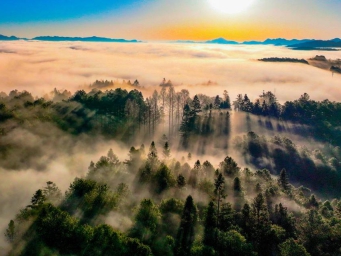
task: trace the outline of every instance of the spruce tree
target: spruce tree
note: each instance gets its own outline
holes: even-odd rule
[[[211,201],[208,206],[206,213],[204,225],[204,236],[203,241],[204,245],[212,247],[214,247],[214,246],[216,242],[216,232],[217,216],[216,207],[213,201]]]
[[[287,190],[290,188],[287,175],[286,169],[282,169],[280,173],[280,176],[278,180],[279,185],[286,191]]]
[[[176,239],[174,251],[174,254],[180,256],[186,255],[190,255],[190,251],[194,241],[195,236],[194,231],[195,226],[197,222],[197,210],[195,205],[194,204],[192,196],[188,196],[186,200],[181,219],[180,225]]]
[[[225,190],[225,180],[222,174],[223,173],[219,173],[216,179],[214,184],[215,188],[214,192],[216,196],[217,204],[217,214],[219,217],[220,211],[220,206],[222,199],[226,197]],[[218,220],[216,221],[218,222]],[[218,223],[216,224],[218,225]]]
[[[168,142],[166,141],[163,148],[163,155],[165,159],[168,159],[170,156],[170,150]]]

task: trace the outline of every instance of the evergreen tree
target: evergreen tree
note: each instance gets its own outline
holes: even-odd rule
[[[185,177],[181,174],[179,174],[177,178],[177,185],[179,188],[183,188],[186,184],[186,182]]]
[[[5,236],[8,242],[13,243],[15,236],[15,224],[13,220],[10,220],[9,225],[8,223],[8,227],[5,231]]]
[[[214,108],[216,109],[220,109],[220,107],[221,103],[220,98],[218,94],[215,98],[214,103]]]
[[[282,187],[285,191],[289,190],[290,187],[288,179],[286,170],[284,169],[282,169],[280,173],[280,178],[279,176],[278,182],[281,188]]]
[[[165,159],[168,159],[170,156],[170,149],[167,141],[166,141],[163,148],[163,155]]]
[[[222,201],[226,196],[225,191],[225,180],[222,174],[223,173],[219,173],[216,179],[214,184],[215,188],[214,192],[216,196],[217,204],[217,214],[219,217],[220,211],[220,205]],[[218,225],[220,223],[217,223],[217,224]],[[216,220],[218,221],[218,219]]]
[[[239,178],[240,177],[236,177],[233,182],[233,186],[234,196],[240,196],[242,193],[242,189],[241,182]]]
[[[252,238],[256,245],[259,255],[270,255],[272,245],[271,234],[271,223],[269,219],[269,215],[267,207],[265,203],[264,197],[260,192],[253,201],[252,206],[251,213],[253,225]]]
[[[190,255],[191,248],[193,244],[195,236],[194,229],[196,225],[197,221],[197,210],[195,205],[194,204],[192,196],[188,196],[186,200],[181,219],[180,225],[176,239],[174,250],[174,254],[180,256],[186,255]]]
[[[228,176],[233,177],[237,175],[240,169],[237,164],[231,157],[227,156],[224,160],[224,161],[220,163],[220,168],[223,173]]]
[[[189,144],[190,135],[194,128],[194,122],[195,118],[188,104],[184,105],[182,121],[180,125],[180,133],[182,141],[182,144],[184,148],[187,148]]]
[[[194,113],[194,115],[196,115],[202,111],[201,108],[201,104],[199,99],[197,95],[195,95],[192,102],[192,109]]]
[[[204,236],[203,241],[204,245],[209,246],[213,248],[214,247],[216,243],[217,233],[216,227],[217,223],[217,216],[216,207],[213,201],[211,201],[208,206],[206,212],[204,226]]]

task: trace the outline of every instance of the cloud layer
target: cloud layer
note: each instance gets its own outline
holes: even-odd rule
[[[313,99],[321,100],[325,99],[336,100],[340,99],[341,93],[339,87],[341,80],[341,75],[332,76],[330,72],[298,63],[267,63],[255,61],[260,58],[271,57],[309,58],[323,54],[329,59],[341,58],[341,52],[293,51],[282,47],[266,46],[244,46],[154,43],[130,44],[70,42],[31,42],[19,41],[17,42],[0,42],[0,89],[8,93],[11,89],[27,90],[42,94],[46,93],[55,87],[74,91],[87,85],[96,80],[106,79],[111,80],[122,79],[131,80],[138,79],[143,86],[150,88],[159,84],[164,77],[171,80],[176,85],[190,89],[192,96],[199,91],[212,96],[220,94],[226,89],[233,99],[238,93],[247,93],[251,99],[255,99],[263,90],[275,90],[280,101],[291,100],[295,99],[305,92],[309,93]],[[200,86],[209,80],[214,81],[218,85]]]

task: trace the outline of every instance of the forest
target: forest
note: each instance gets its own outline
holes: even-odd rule
[[[91,91],[79,90],[74,93],[56,89],[40,99],[27,91],[14,90],[0,95],[0,167],[9,172],[20,172],[24,169],[34,169],[43,173],[47,166],[46,161],[55,156],[45,148],[51,148],[71,155],[75,152],[69,146],[74,142],[83,141],[90,149],[97,139],[121,142],[122,148],[106,148],[107,154],[94,160],[88,159],[88,168],[83,176],[76,177],[65,192],[60,189],[56,181],[46,179],[46,185],[38,188],[31,198],[8,222],[4,235],[10,247],[8,255],[191,255],[195,256],[246,255],[262,256],[341,255],[341,137],[341,103],[327,100],[315,101],[305,92],[299,99],[280,103],[273,91],[261,92],[257,99],[251,101],[246,93],[231,96],[226,90],[214,97],[201,94],[191,95],[189,89],[176,90],[171,81],[164,80],[152,93],[143,95],[136,80],[131,91],[122,88],[100,90],[115,83],[111,81],[97,81],[90,86]],[[42,143],[18,143],[39,138]],[[124,159],[118,157],[125,148],[129,149]]]

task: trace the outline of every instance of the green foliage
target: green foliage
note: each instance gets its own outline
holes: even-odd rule
[[[240,169],[237,164],[231,157],[227,156],[224,160],[224,161],[220,163],[220,169],[223,174],[228,176],[233,177],[237,175],[238,175]]]
[[[165,190],[175,186],[176,182],[176,181],[170,170],[165,164],[161,164],[159,168],[156,172],[154,177],[155,183],[155,189],[156,193],[160,194],[161,193]]]
[[[15,232],[16,234],[15,228],[15,224],[13,220],[10,220],[9,225],[8,223],[8,227],[5,231],[5,236],[8,242],[12,243],[14,241],[15,237]]]
[[[62,205],[62,209],[64,209],[73,214],[79,209],[82,210],[84,219],[89,221],[95,217],[99,215],[103,215],[107,213],[116,207],[118,203],[118,195],[112,192],[106,184],[102,184],[92,180],[76,178],[70,186],[68,191],[66,192],[65,199]]]
[[[157,232],[161,215],[158,207],[154,204],[152,200],[148,199],[141,200],[140,206],[137,213],[135,217],[135,222],[133,226],[130,231],[130,235],[135,238],[137,238],[143,242],[149,244],[151,244],[154,238],[157,237]]]
[[[283,256],[308,256],[310,255],[303,246],[295,242],[294,239],[291,238],[279,245],[280,251],[280,255]]]

